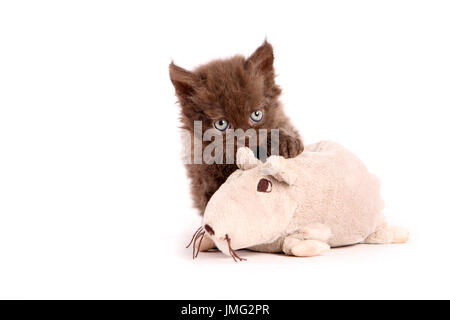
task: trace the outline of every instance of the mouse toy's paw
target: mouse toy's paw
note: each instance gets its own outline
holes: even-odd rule
[[[287,238],[284,242],[283,246],[283,250],[286,254],[301,257],[308,257],[320,255],[330,250],[330,246],[326,243],[322,241],[316,240],[301,240],[294,238]]]
[[[395,226],[391,226],[392,231],[394,235],[392,243],[406,243],[409,239],[409,231],[403,228]]]
[[[399,243],[404,243],[408,241],[409,237],[409,233],[406,229],[399,227],[395,226],[391,226],[386,224],[381,228],[367,237],[364,242],[368,244],[376,244]]]
[[[320,255],[330,250],[330,246],[327,243],[316,240],[305,240],[301,241],[291,249],[291,253],[296,256],[301,257],[308,257]]]

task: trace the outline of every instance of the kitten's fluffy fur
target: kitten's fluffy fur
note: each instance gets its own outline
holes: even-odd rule
[[[279,154],[285,157],[295,157],[303,151],[303,143],[297,131],[286,116],[278,99],[281,93],[281,89],[275,82],[275,76],[273,64],[274,58],[272,46],[266,41],[248,58],[238,55],[228,59],[216,60],[201,66],[192,71],[188,71],[172,63],[169,67],[170,77],[175,89],[181,109],[181,117],[182,127],[190,131],[193,138],[194,121],[202,121],[202,127],[203,131],[213,127],[215,120],[225,119],[229,121],[232,128],[246,130],[253,127],[256,131],[261,128],[268,129],[270,139],[270,129],[279,129]],[[232,172],[237,169],[236,164],[187,164],[188,175],[191,180],[191,189],[194,205],[202,215],[209,199]],[[263,118],[260,122],[254,123],[249,118],[251,113],[257,110],[263,110]],[[204,141],[203,148],[209,143]]]

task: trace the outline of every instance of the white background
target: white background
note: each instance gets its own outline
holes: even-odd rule
[[[3,1],[0,5],[0,298],[290,298],[450,298],[450,259],[448,240],[450,224],[449,187],[450,29],[450,4],[444,1],[312,1],[304,2],[226,1],[160,1]],[[338,141],[356,153],[382,181],[389,221],[411,230],[411,242],[405,245],[368,246],[363,245],[333,250],[324,256],[306,259],[241,251],[248,262],[237,264],[220,253],[205,253],[193,262],[185,245],[201,221],[191,206],[188,184],[180,158],[179,112],[168,75],[170,59],[187,69],[215,58],[226,57],[239,53],[249,56],[267,37],[275,48],[277,80],[284,90],[282,98],[287,112],[308,144],[324,138]]]

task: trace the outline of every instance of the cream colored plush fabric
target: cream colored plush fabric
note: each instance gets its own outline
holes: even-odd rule
[[[284,252],[291,255],[308,256],[320,254],[330,248],[364,242],[377,243],[405,242],[409,235],[404,229],[390,227],[385,223],[382,212],[384,204],[380,196],[380,184],[377,178],[369,172],[363,163],[354,155],[337,143],[327,141],[323,141],[306,147],[305,151],[296,158],[288,159],[277,156],[270,156],[264,164],[256,159],[249,148],[238,149],[237,160],[240,170],[235,171],[211,198],[204,214],[203,225],[209,236],[223,253],[230,255],[227,237],[233,250],[244,248],[266,252]],[[260,183],[270,192],[257,191]],[[260,182],[262,178],[270,181],[267,187],[267,181]]]

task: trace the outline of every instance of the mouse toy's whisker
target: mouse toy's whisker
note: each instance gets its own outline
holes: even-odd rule
[[[235,251],[231,248],[231,251],[233,255],[236,259],[239,259],[239,261],[246,261],[246,259],[244,258],[240,258]]]
[[[197,252],[195,255],[195,259],[197,257],[200,251],[202,241],[205,235],[205,231],[203,231],[200,239],[198,247]]]
[[[195,238],[197,234],[203,230],[203,229],[202,225],[201,227],[199,227],[192,237],[191,241],[189,243],[186,247],[187,248],[189,248],[190,244],[191,245]]]
[[[226,237],[225,237],[227,241],[229,250],[230,257],[231,256],[235,262],[237,262],[234,252],[231,247],[230,243],[231,239],[228,236],[227,234]]]
[[[238,258],[239,260],[240,261],[246,261],[246,259],[244,258],[240,258],[236,253],[231,247],[231,240],[227,233],[225,236],[225,238],[228,244],[229,252],[231,256],[234,260],[236,263]]]
[[[247,259],[239,257],[236,252],[232,249],[230,248],[232,253],[233,253],[235,257],[241,261],[247,261]]]
[[[201,236],[202,240],[205,233],[205,231],[203,230],[198,233],[197,234],[194,240],[193,247],[193,259],[195,259],[195,258],[198,254],[198,252],[196,256],[196,243],[197,241]],[[200,250],[200,249],[201,248],[197,249]]]
[[[237,262],[235,255],[234,256],[233,252],[229,246],[229,252],[234,261]]]

